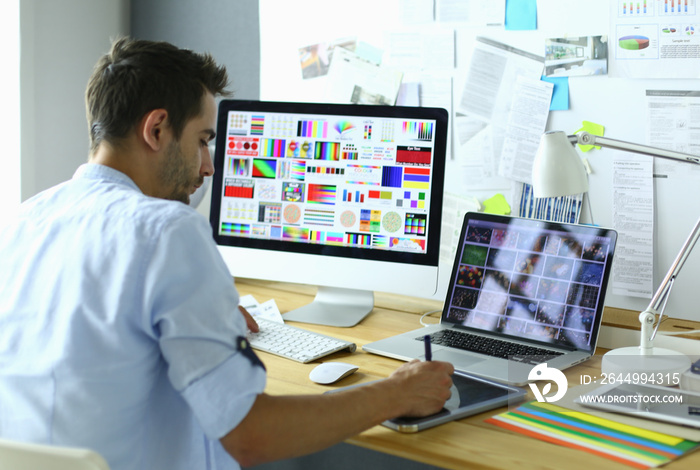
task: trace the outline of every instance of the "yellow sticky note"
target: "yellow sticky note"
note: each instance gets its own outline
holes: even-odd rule
[[[599,124],[594,123],[589,121],[582,121],[582,127],[574,132],[574,134],[583,131],[587,132],[594,135],[601,136],[601,138],[604,134],[604,126]],[[584,152],[587,152],[594,148],[600,149],[602,147],[589,145],[584,145],[578,144],[580,149]]]
[[[484,212],[489,213],[503,215],[508,215],[511,213],[511,209],[508,203],[503,195],[499,193],[488,199],[483,202]]]

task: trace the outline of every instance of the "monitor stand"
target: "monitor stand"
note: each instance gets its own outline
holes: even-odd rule
[[[283,314],[284,320],[338,327],[353,327],[372,311],[374,304],[374,295],[373,291],[360,290],[343,288],[319,286],[315,299],[307,305]]]

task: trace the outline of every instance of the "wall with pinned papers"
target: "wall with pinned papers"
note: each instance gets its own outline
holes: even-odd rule
[[[529,168],[543,130],[562,130],[570,134],[587,128],[616,139],[700,154],[700,142],[689,129],[700,125],[691,110],[700,105],[700,59],[692,50],[700,39],[687,27],[699,18],[696,6],[666,12],[662,2],[648,2],[645,9],[623,0],[594,0],[585,4],[568,0],[457,2],[442,0],[390,0],[379,2],[361,0],[349,5],[312,0],[300,4],[278,0],[260,0],[261,100],[374,103],[389,96],[395,104],[444,107],[450,112],[451,122],[446,188],[449,193],[484,206],[502,194],[512,215],[540,216],[555,212],[570,220],[612,227],[620,232],[615,271],[608,292],[607,305],[635,310],[644,309],[700,214],[688,202],[700,199],[700,171],[687,165],[606,149],[578,150],[590,169],[588,194],[537,206],[529,191]],[[700,255],[691,255],[677,281],[666,312],[675,318],[700,319],[693,294],[700,271]],[[647,34],[647,47],[631,50],[622,37]]]

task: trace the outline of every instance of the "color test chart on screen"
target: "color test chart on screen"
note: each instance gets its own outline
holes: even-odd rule
[[[426,253],[435,140],[435,120],[408,120],[404,118],[235,111],[228,112],[224,169],[218,235],[275,240],[325,245],[367,248],[414,253]]]

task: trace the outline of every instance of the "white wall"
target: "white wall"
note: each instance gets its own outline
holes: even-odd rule
[[[129,33],[129,0],[20,0],[20,34],[21,56],[20,82],[21,112],[21,199],[25,200],[38,192],[70,178],[77,167],[87,160],[89,145],[84,102],[85,87],[93,66],[101,55],[108,51],[112,38]]]
[[[131,36],[142,39],[168,41],[180,47],[210,53],[218,63],[226,66],[234,96],[238,99],[258,99],[260,94],[260,46],[258,8],[258,0],[232,1],[210,0],[132,0],[131,11]],[[210,209],[210,188],[198,207],[198,211],[208,218]]]
[[[0,221],[7,214],[16,208],[20,201],[20,141],[18,137],[20,133],[19,78],[19,0],[7,0],[0,5],[0,44],[3,44],[3,73],[0,79],[0,100],[3,104],[3,111],[1,121],[2,137],[4,154],[0,158],[0,172],[3,176],[3,183],[0,187]]]

